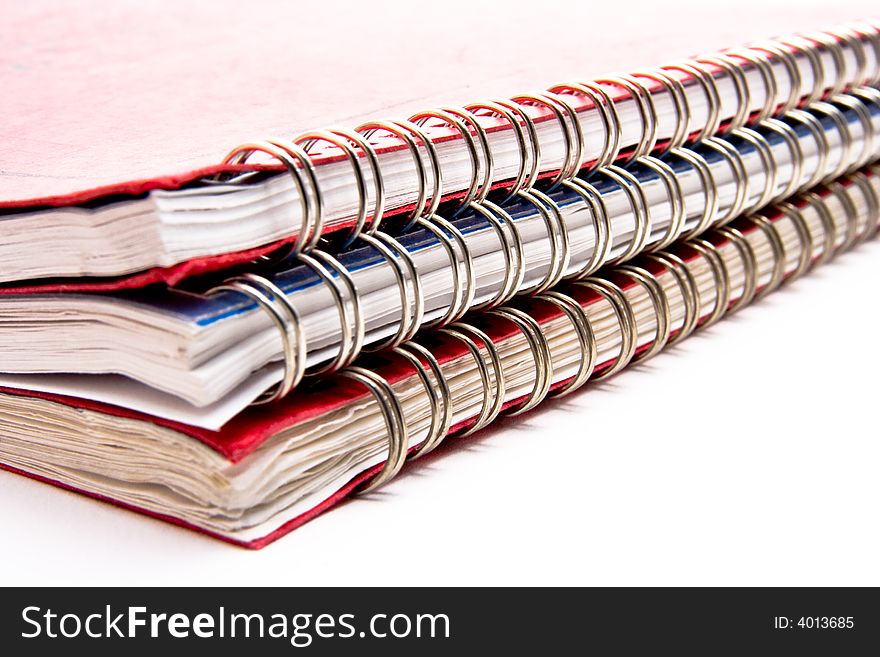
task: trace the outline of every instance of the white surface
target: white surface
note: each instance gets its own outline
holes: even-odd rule
[[[327,585],[332,584],[879,585],[880,524],[876,523],[880,453],[876,417],[880,352],[874,342],[880,317],[876,288],[880,241],[854,251],[663,354],[612,379],[460,442],[424,463],[416,463],[381,492],[339,507],[258,553],[244,550],[24,478],[0,472],[0,584],[184,584]]]

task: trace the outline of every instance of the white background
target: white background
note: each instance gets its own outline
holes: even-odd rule
[[[880,452],[877,425],[880,305],[876,285],[880,268],[880,242],[875,241],[839,258],[753,306],[612,379],[452,445],[430,461],[416,463],[378,494],[344,504],[259,552],[247,551],[9,473],[0,473],[0,580],[4,584],[174,584],[328,585],[333,584],[876,585],[880,584],[878,504]]]

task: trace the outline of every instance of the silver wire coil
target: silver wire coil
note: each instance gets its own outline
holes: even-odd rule
[[[296,253],[296,259],[311,270],[329,288],[339,319],[340,339],[337,354],[328,362],[306,371],[299,345],[305,340],[294,305],[264,277],[231,280],[215,290],[240,291],[268,313],[281,333],[285,380],[259,401],[271,401],[287,395],[306,375],[323,374],[344,368],[362,352],[394,347],[412,339],[423,326],[443,327],[458,321],[468,310],[497,308],[519,294],[540,295],[563,281],[589,280],[600,268],[625,262],[646,250],[661,250],[681,238],[695,239],[711,228],[724,226],[743,213],[752,213],[799,190],[831,179],[865,164],[873,155],[875,139],[870,107],[880,111],[880,91],[862,87],[746,128],[733,128],[725,138],[712,137],[703,141],[700,149],[683,146],[672,148],[661,158],[646,154],[636,158],[625,168],[614,163],[596,171],[587,179],[573,178],[560,183],[588,208],[596,244],[584,262],[574,262],[562,208],[551,196],[535,188],[517,190],[515,200],[531,205],[546,228],[551,261],[544,278],[524,289],[526,254],[517,224],[505,207],[486,199],[487,186],[484,182],[467,191],[469,210],[483,218],[498,238],[504,260],[503,280],[494,297],[475,304],[476,286],[474,258],[466,238],[452,222],[432,210],[432,215],[415,217],[415,225],[431,233],[448,256],[452,302],[443,314],[430,322],[424,321],[425,299],[420,274],[408,250],[394,237],[373,228],[356,238],[374,249],[394,274],[402,313],[395,333],[381,342],[366,345],[364,309],[351,274],[337,258],[320,249]],[[615,236],[604,198],[596,186],[600,180],[620,191],[630,206],[634,227],[631,239],[615,258],[611,257]],[[687,163],[699,179],[704,197],[703,212],[689,229],[686,225],[684,194],[672,165],[677,160]],[[648,171],[664,185],[671,213],[669,224],[655,244],[648,244],[654,233],[653,213],[639,171]],[[735,191],[732,203],[722,212],[716,183],[706,153],[711,151],[723,158],[733,173]],[[468,131],[468,123],[454,107],[437,116],[468,133],[477,169],[483,140]],[[742,142],[759,157],[764,180],[760,189],[746,171],[741,149],[735,145]],[[791,175],[783,181],[770,136],[780,137],[788,152]],[[818,152],[810,170],[795,127],[806,128]],[[829,133],[842,145],[842,155],[831,167]],[[723,274],[715,256],[709,252],[718,281],[723,283]],[[436,153],[428,148],[428,169],[437,169]],[[858,150],[853,129],[860,125],[863,147]],[[709,245],[695,241],[694,249],[712,249]],[[833,128],[828,132],[818,117],[823,117]],[[716,316],[724,311],[719,300]],[[846,111],[857,120],[847,120]],[[847,244],[856,239],[848,234]]]
[[[551,187],[572,179],[582,171],[590,172],[653,155],[676,151],[686,145],[718,134],[726,135],[823,99],[831,101],[843,92],[880,83],[880,28],[870,23],[858,23],[822,32],[783,37],[681,62],[585,82],[569,82],[551,86],[548,90],[458,107],[444,107],[418,112],[407,119],[369,121],[354,129],[334,128],[307,131],[291,139],[267,139],[241,144],[229,152],[222,163],[239,169],[260,152],[288,171],[299,199],[299,217],[291,248],[294,254],[317,248],[325,233],[328,197],[317,179],[318,160],[332,155],[348,161],[358,200],[349,231],[342,238],[341,247],[348,247],[362,234],[372,234],[382,226],[388,206],[378,138],[384,135],[395,143],[391,149],[409,152],[416,180],[416,199],[399,228],[404,231],[420,220],[431,220],[443,198],[457,195],[459,210],[484,200],[491,189],[507,188],[509,199],[533,188],[540,178],[549,177]],[[472,173],[462,190],[444,186],[443,168],[438,157],[438,141],[451,135],[459,137]],[[496,156],[491,149],[489,122],[501,120],[511,132],[517,144],[519,167],[514,178],[496,179]],[[561,163],[551,165],[543,153],[538,124],[555,122],[564,145]],[[625,132],[619,107],[631,102],[639,117],[641,132],[632,147],[624,147]],[[588,153],[586,125],[592,110],[602,126],[603,144],[599,153]],[[662,134],[657,102],[664,96],[674,109],[675,125],[668,134]],[[727,78],[737,98],[732,116],[723,116],[719,79]],[[705,120],[697,124],[690,97],[704,94],[707,108]],[[746,75],[749,70],[757,71],[758,85]],[[317,154],[314,147],[318,143],[330,146]],[[810,68],[810,76],[802,74],[801,61]],[[757,98],[764,99],[759,108],[752,107]]]
[[[880,224],[879,167],[873,166],[867,173],[857,172],[838,182],[810,191],[759,213],[740,217],[732,225],[719,227],[700,238],[679,242],[673,251],[646,254],[640,259],[569,287],[567,292],[556,289],[535,296],[527,302],[552,305],[558,317],[567,317],[581,354],[576,372],[554,388],[553,348],[539,322],[521,304],[493,309],[489,314],[511,324],[526,342],[535,370],[531,390],[516,399],[505,399],[509,386],[501,357],[502,347],[472,322],[459,322],[440,331],[446,337],[460,342],[476,363],[483,402],[477,416],[459,426],[458,435],[468,435],[488,425],[503,412],[512,416],[531,410],[547,397],[567,395],[591,381],[599,381],[618,372],[626,365],[647,359],[696,330],[706,327],[853,246],[875,235]],[[410,458],[416,458],[440,445],[450,429],[454,399],[442,365],[421,344],[409,343],[393,350],[410,362],[428,397],[432,417],[425,441],[411,451]],[[363,383],[376,398],[389,430],[388,461],[363,490],[373,490],[399,472],[405,460],[406,433],[397,426],[397,418],[404,418],[403,407],[390,385],[373,371],[368,377],[362,367],[342,373]],[[602,350],[587,310],[592,301],[579,301],[574,292],[580,288],[588,289],[608,304],[617,322],[618,354],[599,371],[598,355]],[[654,335],[639,354],[640,326],[627,290],[633,285],[643,288],[653,308]],[[756,232],[764,236],[771,245],[772,260],[770,282],[758,287],[762,273],[749,235]],[[846,234],[854,232],[855,238],[836,247],[837,229],[826,199],[843,193],[849,202],[842,204]],[[673,316],[670,298],[660,279],[665,273],[672,276],[684,306],[680,328],[672,335]],[[779,225],[783,221],[790,221],[797,237],[797,258],[792,269],[785,268],[789,258]],[[704,299],[697,287],[695,272],[701,262],[710,268],[714,282],[711,299]],[[735,299],[730,257],[740,260],[743,280]],[[810,208],[820,216],[817,235],[804,214]],[[816,246],[822,242],[824,250],[816,257]],[[734,248],[725,252],[726,243]]]

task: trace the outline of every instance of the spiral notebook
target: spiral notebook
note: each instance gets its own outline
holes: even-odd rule
[[[175,284],[192,275],[244,263],[286,246],[310,250],[323,235],[344,246],[377,227],[394,231],[411,216],[430,216],[441,200],[471,201],[489,190],[527,188],[538,179],[555,179],[678,145],[880,79],[880,28],[873,22],[856,23],[827,32],[809,32],[713,53],[714,49],[766,36],[773,25],[791,25],[792,17],[766,7],[760,35],[750,18],[677,24],[654,8],[639,12],[646,38],[622,45],[628,26],[616,11],[605,17],[619,27],[610,35],[592,32],[588,44],[569,50],[555,38],[557,13],[549,7],[528,20],[529,39],[519,58],[497,58],[489,71],[469,71],[467,93],[461,90],[460,69],[451,62],[419,62],[419,72],[370,90],[347,73],[353,51],[328,48],[313,72],[293,66],[305,80],[272,80],[278,71],[261,69],[229,45],[249,38],[246,28],[254,21],[238,3],[217,6],[223,27],[211,15],[179,16],[180,25],[207,24],[222,34],[171,30],[151,58],[107,60],[106,51],[139,51],[129,40],[145,37],[126,28],[143,12],[141,22],[165,25],[161,15],[193,11],[184,7],[132,8],[101,2],[97,12],[15,6],[5,16],[12,40],[4,50],[12,65],[0,69],[13,121],[4,122],[0,175],[0,218],[6,238],[0,244],[0,280],[8,292],[120,289],[160,282]],[[478,62],[484,50],[499,52],[525,27],[516,13],[470,8],[453,41],[460,57]],[[622,69],[626,74],[550,86],[548,92],[519,93],[511,85],[502,100],[476,102],[470,93],[491,94],[507,79],[547,84],[557,73],[590,76],[572,62],[589,62],[594,75]],[[199,115],[173,115],[191,96],[182,67],[198,57],[224,68],[217,85],[192,104]],[[262,56],[287,61],[299,40],[287,38],[288,20],[259,23]],[[401,107],[417,92],[463,105],[413,113],[403,124],[368,108]],[[308,130],[291,139],[288,127],[291,112],[313,127],[345,112],[367,120],[354,129]],[[362,24],[332,16],[341,41],[360,39],[371,12],[352,9]],[[704,57],[657,66],[668,58],[685,55],[679,44],[709,44]],[[298,15],[298,29],[321,31],[321,8]],[[208,142],[216,134],[234,134],[245,141],[234,149],[235,139]],[[582,18],[596,25],[604,10],[590,9]],[[73,81],[66,73],[73,59],[84,77]],[[651,16],[669,26],[668,34],[656,35]],[[473,12],[490,11],[491,21],[474,23]],[[566,5],[564,14],[576,20],[583,9]],[[307,104],[295,93],[308,88],[315,99]],[[246,140],[276,133],[283,141]]]
[[[310,95],[335,88],[331,97],[306,104],[270,54],[292,42],[286,21],[256,25],[232,2],[198,18],[170,4],[133,9],[108,3],[86,22],[65,10],[23,6],[10,12],[12,65],[0,70],[14,104],[0,171],[0,458],[0,467],[162,518],[244,546],[261,547],[356,492],[372,491],[447,439],[478,431],[503,413],[511,416],[619,372],[875,235],[880,217],[880,27],[869,20],[757,42],[753,18],[707,21],[705,31],[678,24],[635,49],[622,38],[629,20],[642,21],[641,35],[655,33],[657,7],[619,21],[616,29],[580,45],[558,38],[559,16],[547,7],[526,23],[512,5],[501,21],[494,10],[462,4],[464,29],[436,43],[418,32],[425,53],[449,47],[464,61],[492,62],[461,84],[462,64],[408,61],[416,71],[446,71],[436,77],[347,86],[368,19],[361,10],[322,24],[318,7],[297,28],[323,35],[332,23],[336,39],[292,40],[316,63]],[[146,66],[121,57],[68,75],[64,67],[115,51],[133,19],[166,26],[166,46]],[[192,85],[217,103],[188,103],[186,78],[209,62],[232,71]],[[283,112],[338,118],[346,127],[295,132]],[[260,62],[225,57],[231,44],[250,44],[265,41]],[[589,48],[608,56],[610,76],[580,69]],[[499,55],[524,27],[529,35],[519,60]],[[674,61],[683,43],[712,54]],[[251,140],[231,128],[239,126],[283,137]],[[83,111],[95,115],[94,126],[74,129]],[[402,98],[437,108],[416,112]],[[516,93],[525,82],[548,91]],[[201,108],[182,122],[177,110]],[[401,21],[372,22],[400,31]],[[765,36],[775,21],[768,8]]]
[[[4,388],[0,394],[0,463],[2,467],[250,547],[262,547],[329,508],[359,488],[368,490],[389,481],[411,460],[429,452],[449,436],[463,436],[487,425],[502,412],[511,415],[527,411],[549,396],[565,394],[647,358],[876,234],[880,219],[880,169],[874,166],[712,231],[580,281],[468,317],[392,349],[372,355],[307,390],[271,405],[251,407],[216,432],[112,406],[57,395]]]
[[[621,263],[646,250],[665,246],[682,236],[695,235],[823,181],[856,169],[880,157],[880,91],[863,86],[715,138],[707,138],[692,147],[674,147],[661,157],[642,156],[623,166],[610,165],[567,180],[554,189],[544,186],[515,194],[508,201],[473,203],[449,221],[435,215],[393,238],[382,232],[363,236],[355,246],[333,253],[316,250],[274,264],[251,265],[244,273],[229,273],[190,289],[44,295],[0,295],[0,314],[5,338],[0,347],[0,384],[100,401],[216,430],[255,400],[289,395],[306,375],[339,370],[362,352],[405,342],[423,328],[448,324],[471,310],[496,306],[519,294],[536,294],[566,280],[584,279],[608,263]]]

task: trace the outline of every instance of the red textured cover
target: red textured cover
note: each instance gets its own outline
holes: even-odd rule
[[[718,21],[715,8],[689,7],[686,22],[660,4],[621,14],[616,7],[547,2],[522,21],[521,11],[499,11],[497,6],[453,0],[440,11],[433,6],[401,12],[386,3],[260,3],[259,11],[248,3],[220,0],[208,3],[157,2],[134,4],[106,0],[69,4],[35,0],[4,5],[0,31],[0,82],[3,116],[0,126],[0,210],[87,203],[108,196],[139,196],[155,188],[173,189],[222,170],[216,165],[234,144],[270,135],[292,135],[302,130],[332,124],[353,125],[367,118],[407,115],[425,107],[514,94],[546,86],[559,79],[581,79],[638,68],[781,33],[823,27],[870,14],[872,4],[855,2],[799,9],[798,14],[744,0],[741,10]],[[163,282],[174,284],[187,276],[247,261],[279,244],[112,279],[6,285],[0,292],[99,291]],[[589,41],[565,32],[573,25],[606,25],[614,29],[590,30]],[[423,25],[453,21],[456,29],[423,30]]]
[[[803,8],[796,14],[762,5],[758,23],[750,11],[735,12],[719,22],[714,8],[689,7],[690,21],[679,21],[663,6],[624,14],[612,7],[548,6],[523,20],[520,12],[452,0],[445,15],[434,7],[397,12],[383,3],[315,3],[260,2],[259,8],[238,1],[122,3],[106,0],[70,4],[35,0],[4,4],[0,32],[0,87],[3,91],[3,120],[0,125],[0,208],[81,203],[108,194],[137,195],[155,187],[173,188],[216,170],[215,166],[233,145],[258,137],[291,134],[309,128],[402,114],[438,104],[467,102],[490,96],[508,96],[565,79],[592,77],[637,68],[799,29],[814,29],[870,14],[870,3],[837,3],[831,8]],[[590,31],[589,41],[560,34],[560,26],[603,24],[615,29]],[[455,30],[416,30],[427,23],[449,20],[458,8],[468,20],[454,20]]]

